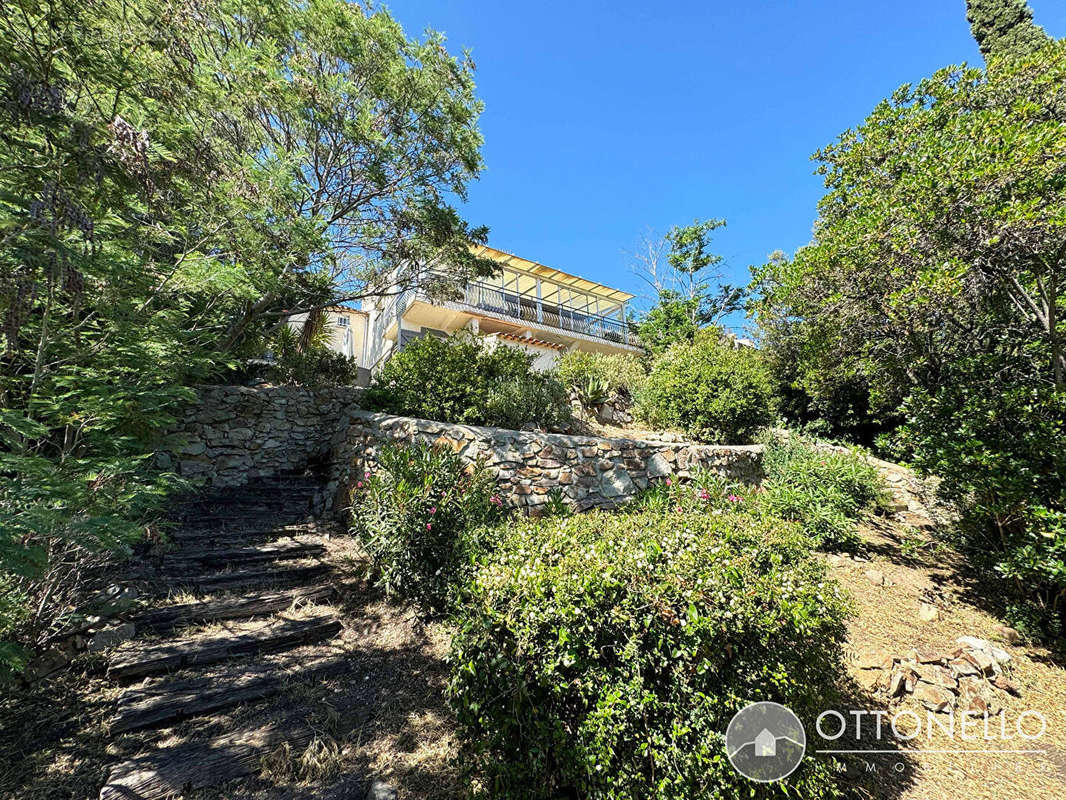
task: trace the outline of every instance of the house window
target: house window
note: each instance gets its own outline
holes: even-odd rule
[[[350,327],[350,321],[348,317],[343,315],[339,315],[336,319],[336,324],[341,327]]]

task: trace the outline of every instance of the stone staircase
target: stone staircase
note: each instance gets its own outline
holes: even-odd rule
[[[99,795],[102,800],[150,800],[177,797],[258,773],[264,755],[282,746],[298,752],[315,736],[308,719],[311,709],[301,707],[298,687],[347,672],[349,659],[341,639],[343,624],[332,604],[337,578],[328,556],[333,524],[316,521],[312,512],[321,505],[320,485],[311,475],[288,475],[188,500],[178,507],[172,546],[158,560],[154,581],[146,588],[153,601],[135,620],[136,637],[107,652],[107,677],[119,692],[110,726],[111,750],[118,756]]]

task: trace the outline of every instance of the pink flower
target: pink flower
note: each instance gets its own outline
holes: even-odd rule
[[[672,485],[672,481],[670,478],[666,478],[665,483],[666,486],[669,487]]]
[[[371,475],[370,471],[365,471],[364,473],[364,477],[365,479],[369,479],[371,476]]]
[[[742,501],[742,498],[733,494],[729,494],[727,498],[731,503],[738,503]]]
[[[502,500],[499,495],[494,495],[490,498],[490,502],[494,505],[498,507],[502,506]]]
[[[426,526],[426,530],[429,531],[432,529],[432,525],[431,523],[427,523]]]
[[[675,510],[677,513],[681,513],[683,509],[682,508],[679,504],[675,509]]]
[[[438,507],[434,506],[429,509],[429,513],[432,515],[436,513]]]
[[[706,489],[701,489],[699,493],[700,499],[706,501],[710,499],[710,496]]]
[[[356,485],[356,487],[361,489],[363,487],[363,483],[362,481],[358,481]]]

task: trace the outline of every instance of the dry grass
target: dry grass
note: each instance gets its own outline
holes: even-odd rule
[[[1012,679],[1022,687],[1020,699],[998,692],[1009,734],[1022,710],[1039,711],[1047,720],[1047,732],[1038,740],[984,741],[981,728],[976,728],[977,741],[965,741],[957,734],[953,739],[935,729],[930,737],[927,730],[909,744],[916,749],[962,749],[964,753],[906,753],[882,756],[847,757],[854,796],[882,800],[1009,800],[1024,798],[1036,800],[1061,800],[1066,797],[1066,666],[1061,657],[1041,647],[1013,646],[1002,641],[999,622],[987,609],[994,600],[994,586],[984,586],[955,552],[913,528],[873,523],[863,529],[870,563],[846,559],[831,568],[836,578],[853,598],[855,612],[848,625],[848,647],[855,651],[879,646],[897,655],[914,648],[941,651],[952,648],[959,636],[973,636],[994,641],[1011,654]],[[919,619],[919,603],[933,601],[941,610],[941,618],[931,623]],[[879,702],[850,687],[856,708],[878,708]],[[1041,754],[990,754],[973,752],[985,749],[1041,749]],[[881,571],[890,585],[875,586],[864,573],[871,568]],[[900,707],[917,711],[924,721],[926,712],[911,697]],[[865,774],[867,761],[878,768],[874,774]],[[998,735],[998,720],[993,720],[992,731]],[[851,675],[857,678],[860,671],[851,665]]]
[[[329,737],[314,736],[302,752],[295,753],[289,743],[284,743],[262,757],[261,764],[260,777],[265,780],[278,783],[293,782],[303,785],[310,785],[333,779],[341,769],[343,757],[343,751],[336,741]]]

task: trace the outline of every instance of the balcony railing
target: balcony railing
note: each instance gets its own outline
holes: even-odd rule
[[[588,313],[562,304],[547,302],[533,296],[521,294],[477,281],[467,281],[462,299],[458,302],[487,311],[528,322],[586,335],[614,342],[628,344],[634,339],[628,328],[628,323],[618,319]]]
[[[396,320],[397,316],[402,316],[415,293],[414,289],[408,289],[387,299],[376,316],[372,328],[370,350],[368,357],[371,366],[376,367],[385,354],[387,343],[385,339],[385,333]]]

